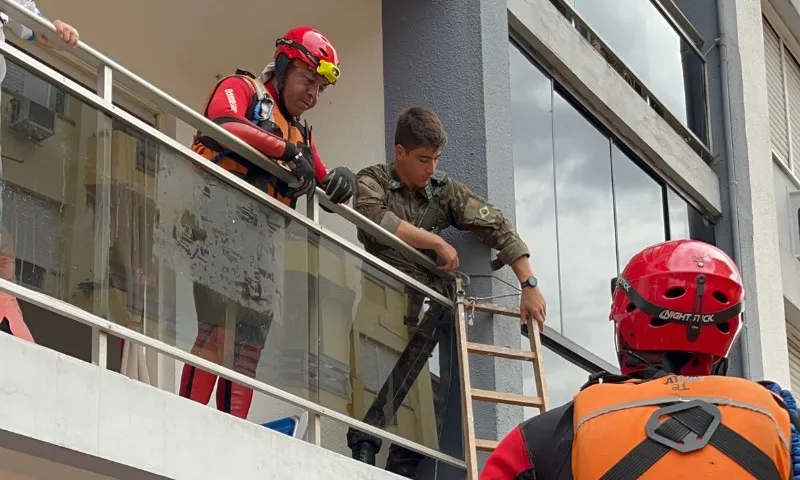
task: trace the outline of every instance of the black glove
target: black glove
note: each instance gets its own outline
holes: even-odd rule
[[[350,200],[355,190],[356,184],[355,174],[345,166],[338,166],[329,171],[323,181],[325,191],[327,195],[333,203],[340,204],[345,203]]]
[[[294,193],[297,198],[308,193],[313,193],[316,186],[313,155],[310,148],[299,148],[292,144],[287,142],[284,154],[281,159],[292,174],[296,177],[298,181],[290,183],[290,187],[296,191]]]

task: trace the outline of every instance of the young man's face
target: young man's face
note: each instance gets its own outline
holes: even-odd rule
[[[315,106],[321,93],[327,88],[329,82],[306,65],[304,64],[298,65],[293,63],[286,75],[283,94],[284,101],[288,114],[294,117],[299,117],[305,112]]]
[[[408,151],[401,145],[396,145],[395,149],[396,157],[396,167],[401,177],[404,181],[409,183],[408,187],[417,188],[425,187],[436,170],[442,149],[435,149],[427,147],[419,147]]]

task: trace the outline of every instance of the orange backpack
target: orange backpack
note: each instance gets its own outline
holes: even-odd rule
[[[607,480],[663,479],[679,476],[689,479],[731,479],[784,480],[792,478],[791,439],[791,417],[782,399],[759,383],[735,377],[713,376],[690,377],[660,373],[643,380],[603,373],[591,376],[590,380],[564,409],[555,429],[544,427],[544,422],[536,422],[537,417],[523,423],[521,429],[539,480],[596,479]]]

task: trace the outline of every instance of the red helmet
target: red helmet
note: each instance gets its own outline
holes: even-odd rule
[[[308,26],[299,26],[291,29],[281,38],[276,41],[276,48],[274,59],[278,59],[282,54],[287,61],[300,60],[308,64],[317,73],[328,80],[333,85],[340,75],[338,54],[331,43],[320,31]]]
[[[652,365],[646,353],[662,353],[664,363],[672,373],[688,375],[709,375],[729,354],[743,326],[744,289],[739,271],[733,260],[717,247],[695,240],[677,240],[660,243],[646,248],[631,259],[620,276],[613,283],[613,294],[610,319],[615,322],[616,344],[621,371],[624,376]]]

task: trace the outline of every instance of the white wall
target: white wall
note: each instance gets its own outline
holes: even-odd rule
[[[273,479],[301,478],[311,480],[391,479],[399,477],[310,444],[218,412],[96,366],[7,335],[0,337],[0,363],[16,367],[3,370],[3,387],[0,391],[0,441],[4,441],[3,448],[21,447],[8,441],[9,437],[24,436],[40,447],[24,453],[43,457],[54,446],[61,447],[62,463],[80,463],[82,469],[101,472],[116,478],[132,478],[129,471],[123,475],[109,471],[109,464],[118,466],[120,473],[130,467],[168,478],[194,480],[226,478]]]

